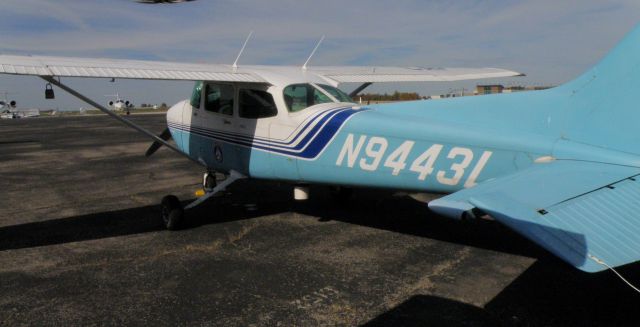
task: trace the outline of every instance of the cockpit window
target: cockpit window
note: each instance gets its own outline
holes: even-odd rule
[[[254,119],[272,117],[277,115],[277,109],[275,103],[271,94],[265,91],[246,89],[240,89],[239,94],[239,117]]]
[[[309,84],[293,84],[286,87],[283,93],[285,102],[289,111],[294,112],[300,111],[314,105],[324,103],[333,102],[332,99],[327,96],[322,92]]]
[[[205,90],[205,110],[221,114],[228,115],[233,115],[234,99],[234,88],[232,85],[222,84],[207,84]]]
[[[201,94],[203,83],[202,81],[197,81],[194,86],[190,102],[191,106],[195,108],[200,108],[201,96]]]
[[[325,84],[316,84],[319,86],[323,89],[328,93],[330,94],[339,101],[342,102],[353,102],[353,100],[345,93],[339,89]]]

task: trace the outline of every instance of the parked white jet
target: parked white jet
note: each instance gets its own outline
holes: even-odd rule
[[[8,95],[9,93],[5,91],[6,92],[2,92],[3,96],[3,100],[0,100],[0,118],[3,119],[11,119],[20,118],[19,114],[14,110],[17,104],[15,100],[8,101]]]
[[[114,94],[116,95],[104,95],[107,97],[115,97],[115,100],[109,101],[108,103],[109,107],[113,108],[113,110],[118,111],[125,111],[128,116],[130,114],[130,110],[134,107],[133,103],[127,100],[121,99],[118,93]]]

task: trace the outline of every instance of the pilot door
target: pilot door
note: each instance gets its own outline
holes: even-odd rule
[[[246,173],[236,166],[237,154],[235,146],[229,142],[234,131],[235,89],[232,84],[216,83],[203,83],[201,89],[201,100],[199,106],[194,106],[189,116],[191,130],[190,149],[192,154],[199,160],[218,171],[225,172],[231,169]],[[187,122],[187,116],[182,118]]]

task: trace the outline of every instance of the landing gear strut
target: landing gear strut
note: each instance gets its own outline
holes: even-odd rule
[[[209,172],[205,173],[203,179],[203,186],[205,193],[205,195],[195,200],[185,207],[183,208],[178,198],[172,195],[165,196],[162,201],[162,218],[166,228],[170,230],[177,230],[183,222],[185,211],[193,208],[199,205],[218,193],[225,190],[226,187],[236,181],[247,177],[242,174],[232,170],[227,178],[219,184],[216,184],[215,173]]]
[[[203,178],[203,189],[206,193],[214,191],[213,190],[217,184],[215,172],[205,172]]]

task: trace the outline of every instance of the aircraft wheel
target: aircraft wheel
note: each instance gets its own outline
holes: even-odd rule
[[[162,218],[166,228],[169,230],[177,230],[180,226],[182,222],[184,214],[184,210],[179,200],[176,196],[172,195],[166,195],[162,200],[161,204],[162,210]]]

